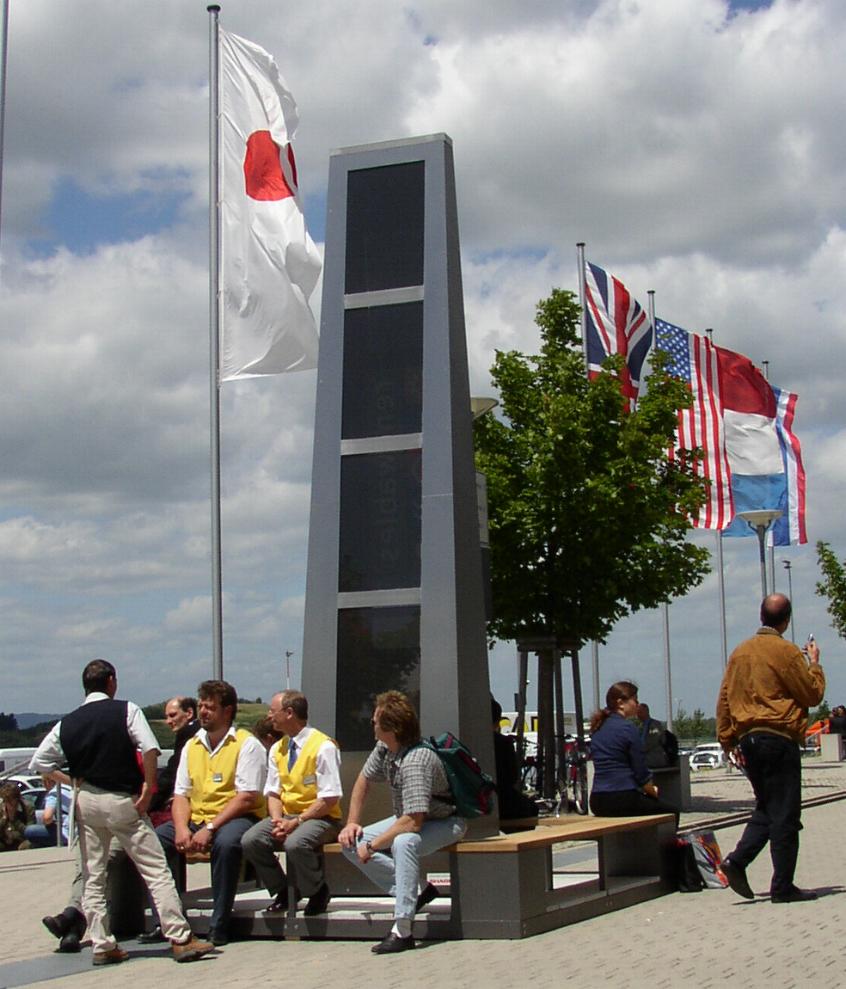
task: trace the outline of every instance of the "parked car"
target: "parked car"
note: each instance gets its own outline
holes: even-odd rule
[[[721,763],[719,758],[714,752],[694,752],[690,757],[689,765],[692,771],[697,771],[701,769],[716,769],[720,767]]]
[[[21,792],[24,793],[29,790],[35,790],[44,789],[44,785],[41,776],[24,773],[8,776],[5,781],[11,782],[16,784]]]
[[[44,804],[47,794],[47,790],[43,787],[31,788],[21,792],[21,799],[34,811],[32,812],[44,810]]]
[[[722,747],[719,743],[703,743],[696,746],[689,758],[689,763],[692,770],[697,770],[701,768],[717,768],[724,767],[726,763],[725,756]]]

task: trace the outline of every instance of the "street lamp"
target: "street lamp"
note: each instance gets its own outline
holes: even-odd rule
[[[791,641],[795,643],[795,638],[793,606],[792,577],[792,562],[787,559],[782,559],[783,565],[787,572],[788,580],[788,595],[791,601],[791,618],[790,622],[791,632]]]
[[[738,513],[738,517],[745,521],[756,530],[758,536],[762,591],[762,599],[767,597],[767,585],[765,539],[766,532],[773,521],[782,516],[783,512],[779,508],[769,510],[756,510]]]

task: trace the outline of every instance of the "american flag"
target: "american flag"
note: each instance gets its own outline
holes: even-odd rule
[[[701,509],[700,517],[692,522],[697,527],[722,530],[731,522],[733,511],[731,476],[725,444],[723,424],[723,409],[720,385],[720,365],[717,349],[707,338],[692,334],[675,325],[656,318],[656,346],[670,355],[669,373],[688,383],[693,396],[693,406],[679,411],[678,446],[683,449],[701,448],[703,457],[696,462],[697,470],[708,482],[708,499]]]
[[[643,364],[652,341],[652,326],[646,313],[621,282],[596,265],[585,262],[585,325],[588,374],[594,378],[601,370],[601,364],[609,355],[620,354],[627,360],[621,374],[621,390],[629,400],[630,408],[635,409]]]

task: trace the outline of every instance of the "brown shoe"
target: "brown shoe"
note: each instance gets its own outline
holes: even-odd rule
[[[209,942],[200,940],[192,935],[190,939],[183,943],[172,943],[172,949],[174,960],[179,963],[194,961],[202,956],[215,950],[215,946]]]
[[[122,963],[129,958],[129,953],[116,946],[108,951],[98,952],[94,952],[92,958],[94,966]]]

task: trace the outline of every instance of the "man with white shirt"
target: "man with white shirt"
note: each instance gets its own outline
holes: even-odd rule
[[[266,790],[269,817],[253,826],[242,839],[243,854],[254,866],[260,880],[274,898],[266,912],[278,912],[288,909],[288,879],[275,854],[284,849],[288,870],[299,894],[308,898],[304,916],[312,916],[325,912],[330,899],[330,890],[325,881],[322,845],[336,839],[341,827],[340,753],[335,741],[308,724],[308,699],[299,691],[287,690],[272,696],[268,714],[275,730],[283,732],[284,738],[274,744],[269,754]]]
[[[180,874],[180,856],[187,852],[210,852],[213,902],[209,939],[217,946],[227,944],[229,921],[236,893],[242,855],[241,837],[267,813],[263,794],[266,772],[266,750],[252,733],[233,725],[237,710],[237,693],[226,681],[210,680],[198,686],[198,707],[200,730],[186,744],[181,755],[175,781],[171,820],[156,830],[175,878]]]
[[[141,710],[131,702],[114,700],[118,683],[114,666],[98,658],[88,663],[81,676],[86,695],[84,704],[57,723],[38,748],[30,764],[33,771],[62,780],[61,767],[67,764],[76,792],[76,811],[84,887],[82,905],[92,942],[94,966],[124,962],[129,955],[118,946],[110,931],[105,892],[109,846],[114,838],[134,862],[151,895],[159,915],[165,938],[171,941],[174,959],[179,962],[193,960],[212,950],[212,945],[195,939],[181,909],[179,898],[160,846],[146,817],[156,775],[158,744]],[[139,767],[137,753],[142,754],[143,772]]]

